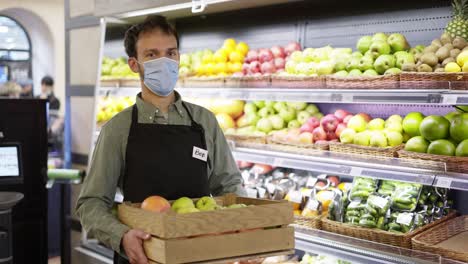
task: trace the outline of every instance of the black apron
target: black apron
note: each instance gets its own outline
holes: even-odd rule
[[[135,104],[132,110],[132,118],[126,151],[125,170],[123,181],[123,193],[125,201],[142,202],[147,196],[158,195],[170,200],[177,199],[184,196],[193,198],[205,196],[210,194],[208,181],[207,168],[208,159],[201,160],[200,150],[207,150],[203,126],[194,121],[192,116],[183,102],[182,104],[191,120],[191,126],[179,125],[166,125],[138,123],[138,111]],[[114,263],[123,264],[129,263],[128,261],[116,253],[114,257]]]

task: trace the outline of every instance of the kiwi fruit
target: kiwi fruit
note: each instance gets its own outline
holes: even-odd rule
[[[449,43],[447,44],[446,44],[442,47],[445,47],[449,49],[450,50],[454,49],[453,44]]]
[[[423,63],[428,65],[432,67],[433,66],[438,65],[436,64],[440,61],[439,60],[435,53],[424,53],[421,58],[421,60]]]
[[[439,48],[443,46],[442,42],[440,41],[442,40],[436,39],[432,41],[431,45],[433,45]]]
[[[427,53],[434,52],[434,53],[441,47],[438,47],[434,45],[430,44],[432,45],[426,47],[423,51],[423,53]]]
[[[451,57],[448,57],[450,58],[447,58],[442,62],[442,66],[445,67],[446,65],[447,64],[451,62],[455,62],[455,58]]]
[[[466,47],[467,43],[464,38],[458,36],[456,37],[455,38],[452,43],[454,47],[454,48],[463,49]]]
[[[432,67],[426,64],[421,64],[421,65],[417,67],[417,71],[420,72],[433,72],[433,71]]]
[[[461,50],[459,49],[452,49],[450,52],[450,57],[455,58],[461,53]]]
[[[435,72],[445,72],[445,69],[443,68],[438,68],[433,71]]]
[[[450,49],[449,49],[446,47],[443,47],[439,48],[437,52],[434,54],[438,57],[438,61],[442,62],[444,60],[450,56]]]
[[[409,62],[402,64],[402,70],[408,72],[413,72],[417,71],[417,67],[415,63]]]
[[[446,33],[442,34],[442,35],[440,39],[442,43],[443,44],[445,45],[450,43],[451,44],[453,40],[451,36],[449,35],[451,34]]]

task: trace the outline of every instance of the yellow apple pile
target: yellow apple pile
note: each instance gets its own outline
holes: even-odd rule
[[[230,38],[225,40],[223,46],[219,49],[213,53],[211,52],[205,52],[201,60],[201,63],[196,69],[197,76],[226,76],[230,75],[234,73],[242,72],[242,65],[249,49],[249,47],[246,43],[242,42],[237,43],[234,39]]]
[[[135,97],[103,97],[99,99],[99,100],[96,118],[97,123],[103,123],[109,120],[118,113],[135,103]]]

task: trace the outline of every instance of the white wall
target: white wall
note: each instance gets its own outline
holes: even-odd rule
[[[65,95],[65,35],[64,0],[0,0],[0,13],[12,17],[24,26],[31,38],[33,53],[33,78],[35,89],[35,94],[40,93],[40,79],[46,74],[50,74],[55,79],[55,93],[61,102],[61,113],[64,113]]]

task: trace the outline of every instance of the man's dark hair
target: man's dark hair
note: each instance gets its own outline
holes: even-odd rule
[[[54,81],[52,77],[50,76],[46,76],[42,78],[41,83],[43,85],[49,86],[53,86],[54,85]]]
[[[129,58],[130,57],[137,57],[136,46],[137,41],[141,33],[145,33],[154,30],[159,30],[164,33],[168,35],[173,35],[176,39],[177,43],[177,47],[179,47],[179,37],[175,29],[167,20],[164,16],[158,15],[147,16],[144,21],[138,24],[133,25],[126,31],[124,41],[125,50]]]

